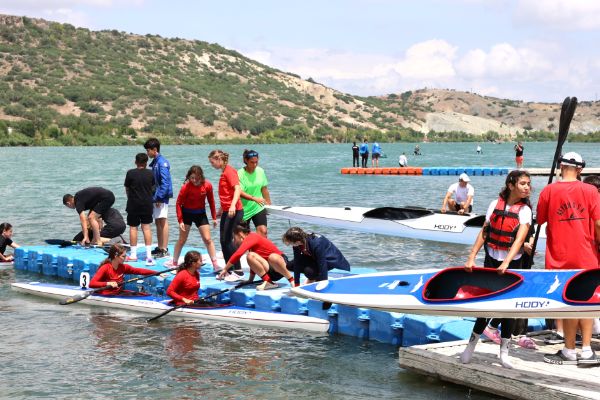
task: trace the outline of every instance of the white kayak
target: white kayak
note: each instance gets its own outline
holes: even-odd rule
[[[172,312],[164,317],[179,317],[239,323],[243,324],[278,328],[295,329],[317,332],[327,332],[329,328],[329,321],[317,318],[300,315],[294,315],[239,307],[232,305],[215,305],[199,308],[184,307]],[[155,297],[150,295],[134,296],[108,296],[92,295],[78,303],[90,305],[132,310],[150,314],[159,314],[172,307],[168,303],[170,299]],[[60,300],[72,297],[85,292],[81,288],[72,286],[48,284],[36,282],[30,283],[11,283],[12,290],[23,293]]]
[[[14,267],[14,260],[10,260],[8,261],[0,261],[0,270]]]
[[[485,215],[469,214],[458,214],[454,212],[443,213],[438,210],[416,207],[394,208],[390,207],[376,208],[352,207],[305,207],[275,206],[265,206],[269,214],[285,218],[326,226],[372,233],[451,243],[473,245],[485,221]],[[545,225],[540,235],[537,247],[538,251],[545,251],[546,243]]]

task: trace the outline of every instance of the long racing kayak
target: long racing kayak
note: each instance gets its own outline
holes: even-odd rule
[[[317,332],[327,332],[329,328],[329,321],[317,318],[300,315],[294,315],[239,307],[232,305],[216,305],[199,308],[184,307],[172,312],[167,316],[176,316],[180,317],[230,322],[269,327],[295,329]],[[135,296],[108,296],[92,295],[79,302],[90,305],[132,310],[150,314],[159,314],[172,307],[172,305],[167,304],[170,300],[149,295]],[[30,283],[11,283],[11,288],[18,292],[54,299],[63,299],[75,296],[84,292],[81,288],[72,286],[48,284],[36,282]]]
[[[360,275],[320,282],[291,289],[292,294],[298,297],[318,300],[331,303],[409,314],[466,317],[555,318],[600,318],[600,269],[588,270],[508,270],[501,276],[495,269],[475,268],[470,274],[461,267],[439,270],[411,270]]]
[[[454,212],[443,213],[439,210],[416,207],[395,208],[391,207],[376,208],[350,207],[335,208],[331,207],[305,207],[275,206],[265,206],[269,214],[285,218],[326,226],[394,236],[451,243],[473,245],[485,221],[485,215],[469,214],[458,214]],[[546,243],[545,227],[543,227],[537,246],[538,251],[545,251]]]

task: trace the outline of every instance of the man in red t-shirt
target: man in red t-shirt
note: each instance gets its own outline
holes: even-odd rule
[[[587,269],[598,268],[598,244],[594,238],[600,237],[600,196],[596,187],[581,182],[576,178],[586,164],[578,153],[570,152],[559,158],[562,177],[562,181],[548,185],[541,192],[537,208],[537,223],[542,224],[547,223],[546,269]],[[593,319],[563,319],[562,323],[564,330],[565,345],[562,351],[544,356],[544,361],[560,365],[593,364],[600,362],[590,347],[592,333]],[[575,348],[577,329],[581,328],[582,342],[582,355],[578,357]],[[556,329],[560,331],[559,322]]]

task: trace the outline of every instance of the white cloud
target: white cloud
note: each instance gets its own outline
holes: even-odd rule
[[[144,3],[144,0],[63,0],[2,0],[2,6],[6,8],[17,7],[21,9],[56,9],[81,6],[102,7],[111,7],[132,4],[140,6]]]
[[[87,14],[83,12],[74,11],[71,9],[61,8],[56,10],[44,10],[43,13],[45,14],[46,18],[52,21],[64,23],[69,23],[77,27],[89,27],[91,23]]]
[[[450,77],[455,75],[452,61],[455,57],[455,53],[458,48],[452,46],[443,40],[430,40],[411,46],[407,51],[405,60],[395,64],[394,69],[404,78],[415,78],[424,79],[431,78]]]
[[[596,0],[519,0],[514,13],[515,24],[520,27],[524,26],[539,25],[553,30],[576,31],[587,31],[600,29],[600,1]]]

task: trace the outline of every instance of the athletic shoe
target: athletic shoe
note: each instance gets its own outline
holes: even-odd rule
[[[494,331],[488,326],[485,327],[484,333],[488,338],[493,340],[495,343],[500,344],[501,340],[501,334],[499,328]]]
[[[164,265],[165,268],[171,268],[179,266],[177,265],[179,264],[175,263],[173,259],[170,260],[165,262]]]
[[[158,246],[156,247],[151,251],[151,255],[156,255],[161,252],[161,250]]]
[[[544,343],[549,344],[561,344],[565,342],[564,337],[560,335],[556,332],[554,332],[550,335],[552,336],[547,337],[544,339]]]
[[[576,365],[578,364],[578,360],[571,360],[566,357],[562,352],[562,350],[560,350],[555,354],[544,354],[544,362],[550,363],[558,365]]]
[[[168,250],[166,250],[160,249],[160,253],[156,254],[155,257],[157,259],[161,259],[170,257],[170,254]]]
[[[132,256],[130,255],[126,257],[125,261],[128,262],[137,262],[138,260],[137,256]]]
[[[593,350],[592,353],[590,357],[584,358],[580,356],[577,357],[577,364],[599,364],[600,362],[600,360]]]
[[[256,289],[259,290],[266,290],[279,288],[277,283],[272,283],[267,281],[263,281],[263,283],[257,286]]]
[[[577,333],[576,336],[575,344],[579,346],[583,345],[582,338],[581,334]]]
[[[156,265],[156,262],[151,258],[147,258],[146,261],[145,265],[148,266],[152,266]]]
[[[216,264],[213,264],[213,273],[216,274],[220,273],[223,269],[223,268]]]
[[[236,282],[241,280],[245,277],[243,275],[239,275],[234,272],[232,272],[232,273],[228,275],[223,279],[227,282]]]

